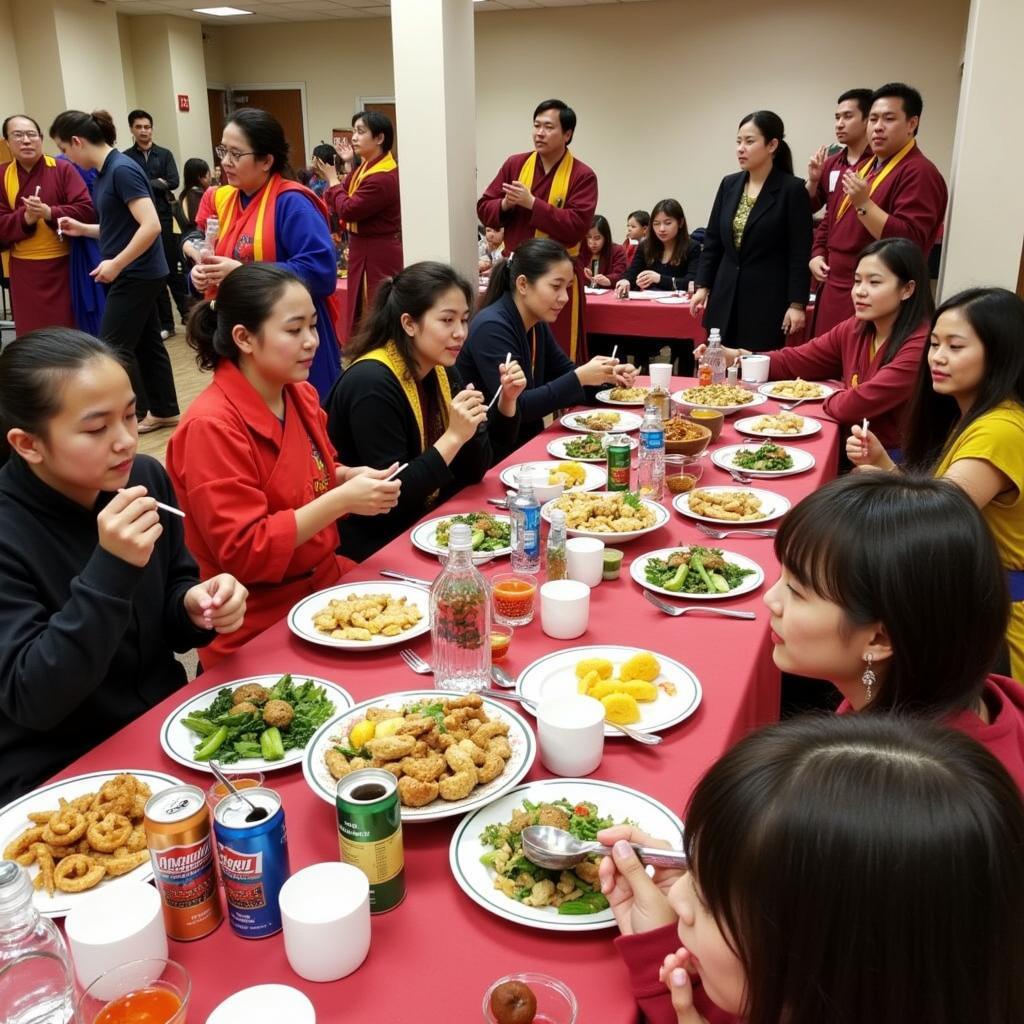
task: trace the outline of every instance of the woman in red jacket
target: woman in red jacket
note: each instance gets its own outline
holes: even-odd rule
[[[597,214],[585,238],[585,244],[577,258],[577,262],[589,287],[612,288],[625,272],[627,264],[626,248],[612,242],[610,226],[606,218]]]
[[[209,565],[234,574],[249,588],[248,615],[241,631],[216,639],[204,655],[205,665],[232,651],[285,615],[298,599],[337,582],[352,563],[334,553],[339,542],[336,520],[347,514],[377,515],[396,506],[401,482],[384,480],[397,466],[376,470],[338,466],[316,391],[307,381],[318,343],[315,307],[307,289],[294,275],[270,263],[241,265],[222,280],[216,300],[200,303],[189,318],[188,339],[202,368],[214,370],[213,381],[191,405],[167,447],[167,467],[184,512],[187,544],[204,571]]]

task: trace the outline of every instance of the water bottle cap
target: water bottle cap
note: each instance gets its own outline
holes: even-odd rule
[[[470,550],[472,543],[472,533],[469,525],[464,523],[455,524],[450,528],[449,539],[449,551],[462,550]]]
[[[560,525],[565,523],[566,519],[566,513],[561,509],[555,508],[551,510],[550,516],[550,520],[553,525],[559,524]]]

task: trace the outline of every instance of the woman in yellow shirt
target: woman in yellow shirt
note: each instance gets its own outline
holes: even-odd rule
[[[975,288],[957,294],[938,308],[906,421],[905,464],[950,479],[964,489],[981,511],[995,537],[1009,582],[1012,606],[1007,638],[1012,676],[1024,683],[1024,301],[1002,288]],[[874,435],[855,426],[846,447],[851,462],[881,469],[896,469]]]

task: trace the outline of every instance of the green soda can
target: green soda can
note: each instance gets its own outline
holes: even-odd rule
[[[400,803],[397,791],[397,779],[392,773],[382,769],[368,768],[351,772],[339,781],[336,790],[336,802],[341,860],[360,869],[369,879],[371,914],[386,912],[397,906],[405,898],[404,859]]]
[[[606,445],[607,461],[607,491],[629,491],[630,485],[631,450],[628,437],[622,434],[616,434],[608,436]]]

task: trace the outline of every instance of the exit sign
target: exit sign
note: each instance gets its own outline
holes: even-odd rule
[[[190,109],[189,98],[188,94],[177,94],[178,111],[183,112],[189,112]]]

